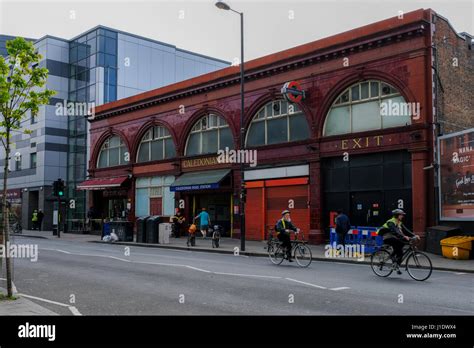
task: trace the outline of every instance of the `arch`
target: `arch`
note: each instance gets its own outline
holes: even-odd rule
[[[101,169],[103,168],[98,168],[97,164],[99,155],[103,145],[106,140],[115,135],[120,137],[125,144],[130,154],[130,143],[125,135],[121,130],[115,129],[111,127],[102,133],[99,137],[96,142],[93,150],[91,153],[90,166],[90,170]],[[133,162],[131,160],[126,164],[123,165],[129,165]]]
[[[188,144],[189,139],[192,131],[195,126],[201,119],[207,115],[212,114],[216,115],[222,118],[226,123],[230,132],[232,139],[232,144],[233,148],[237,148],[236,128],[232,119],[222,110],[218,108],[214,107],[209,107],[205,106],[207,107],[202,108],[194,113],[193,114],[186,123],[182,134],[185,136],[181,137],[182,140],[180,148],[180,153],[184,156],[189,156],[186,152]],[[192,154],[195,155],[200,155],[198,154]]]
[[[139,129],[136,135],[133,143],[133,147],[131,151],[132,154],[131,157],[133,159],[133,163],[147,163],[145,162],[138,162],[137,159],[139,149],[142,139],[149,129],[155,126],[160,126],[166,128],[170,134],[175,148],[175,156],[173,157],[178,157],[178,148],[179,144],[177,140],[177,136],[175,131],[169,123],[162,120],[159,120],[152,117],[152,119],[143,124]],[[171,159],[170,157],[166,159]]]
[[[247,122],[246,127],[245,142],[246,146],[251,147],[264,146],[274,144],[284,144],[290,142],[307,140],[312,138],[312,127],[311,116],[308,121],[308,115],[305,111],[306,108],[301,107],[302,103],[293,104],[289,103],[282,98],[275,95],[268,95],[259,99],[252,109],[253,113]],[[251,133],[257,125],[264,125],[262,130],[264,138],[262,143],[254,143],[249,144],[249,139],[252,135]],[[282,138],[286,138],[286,140],[276,141],[272,142],[269,138],[270,129],[281,129],[282,127],[286,130],[280,134]],[[278,121],[278,126],[274,128],[269,128],[267,124],[271,123],[276,125]],[[301,132],[295,131],[302,129],[302,121],[305,126],[305,130]],[[291,107],[295,108],[293,112],[289,111]],[[274,134],[271,138],[276,138]]]
[[[330,90],[323,102],[316,115],[315,128],[316,137],[319,138],[323,137],[324,128],[327,116],[336,99],[348,88],[357,83],[369,80],[376,80],[390,85],[396,89],[406,102],[415,102],[416,100],[414,95],[404,82],[392,74],[387,73],[374,70],[365,70],[367,71],[355,72],[339,80]]]
[[[98,169],[128,165],[132,163],[130,156],[131,155],[130,150],[130,146],[128,141],[123,132],[114,129],[110,129],[106,132],[100,137],[94,150],[93,163],[92,162],[93,168],[90,169]],[[117,136],[123,145],[116,146],[119,150],[118,156],[119,162],[118,164],[111,166],[107,163],[107,166],[101,167],[98,164],[101,154],[104,149],[105,142]],[[126,151],[129,155],[129,161],[122,163],[120,162],[121,156],[121,147],[125,147]],[[110,154],[110,149],[108,149],[108,157]],[[109,163],[109,158],[107,158],[107,162]]]

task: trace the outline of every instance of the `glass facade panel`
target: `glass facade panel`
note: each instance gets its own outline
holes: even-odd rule
[[[188,139],[188,142],[186,150],[186,155],[190,156],[199,154],[201,153],[201,149],[200,144],[201,133],[191,133]]]
[[[149,161],[149,155],[150,147],[149,142],[146,142],[141,144],[139,149],[137,162],[144,162]]]
[[[168,158],[172,158],[176,156],[175,146],[173,140],[174,139],[168,138],[166,139],[165,140],[165,157]]]
[[[265,121],[260,121],[258,122],[254,122],[251,126],[248,133],[247,144],[249,146],[256,146],[265,145]]]
[[[288,140],[288,127],[287,123],[288,119],[286,118],[281,118],[269,120],[267,124],[267,144],[273,144],[287,142]]]
[[[310,137],[309,127],[308,129],[306,118],[304,114],[299,114],[293,116],[289,118],[290,124],[290,141],[295,141],[307,139]]]
[[[211,131],[207,131],[202,133],[202,153],[208,153],[217,152],[218,144],[218,132],[217,130],[213,130]]]
[[[163,154],[164,150],[163,148],[164,144],[163,140],[155,140],[151,142],[151,159],[154,160],[162,160],[163,158]]]
[[[380,112],[379,101],[375,101],[371,102],[367,102],[359,104],[354,104],[352,107],[352,132],[360,132],[366,130],[370,130],[381,129],[381,121]]]
[[[325,129],[325,135],[327,136],[348,133],[350,133],[351,128],[350,121],[350,110],[349,106],[343,106],[339,107],[332,108],[326,120]]]
[[[219,149],[224,151],[227,146],[229,149],[233,149],[234,148],[233,143],[233,138],[231,130],[227,127],[220,130],[220,142]]]

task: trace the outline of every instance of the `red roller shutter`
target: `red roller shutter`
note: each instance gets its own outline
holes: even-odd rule
[[[246,239],[251,240],[262,240],[262,234],[264,222],[263,199],[263,188],[247,188],[247,196],[245,209],[246,223]]]

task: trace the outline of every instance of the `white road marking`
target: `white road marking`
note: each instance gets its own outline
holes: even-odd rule
[[[44,248],[40,248],[40,250],[56,251],[59,252],[67,254],[71,254],[71,252],[66,251],[58,249],[52,249]]]
[[[318,288],[322,289],[326,289],[328,288],[318,285],[309,283],[297,280],[290,278],[284,278],[287,280],[302,284]]]
[[[113,256],[108,256],[106,257],[110,258],[126,262],[132,262],[129,260]]]
[[[212,272],[212,273],[220,275],[229,275],[236,276],[253,277],[265,278],[276,279],[280,279],[283,277],[275,276],[260,275],[246,274],[229,273],[223,272]]]
[[[73,306],[70,306],[68,307],[70,311],[71,311],[73,315],[78,316],[82,316],[82,315],[78,310],[77,308]]]
[[[464,275],[468,273],[463,272],[458,272],[454,274],[459,275]]]
[[[34,299],[45,302],[52,304],[53,304],[64,307],[71,307],[67,304],[66,304],[50,300],[34,296],[23,294],[19,294],[19,296],[22,296],[28,298]]]
[[[350,289],[350,287],[339,287],[335,288],[331,288],[328,290],[336,291]]]
[[[133,260],[132,263],[147,264],[153,265],[168,266],[183,267],[187,267],[186,265],[180,264],[176,264],[162,263],[158,262],[144,261],[137,261]]]
[[[187,265],[186,266],[186,267],[192,269],[206,273],[213,273],[210,271],[206,270],[191,266]]]

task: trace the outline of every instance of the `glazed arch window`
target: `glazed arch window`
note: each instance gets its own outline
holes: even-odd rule
[[[171,135],[167,128],[160,126],[154,126],[147,131],[142,138],[139,147],[137,157],[137,162],[144,162],[161,160],[175,157],[176,153],[175,146]]]
[[[230,127],[222,116],[211,113],[198,120],[193,127],[188,137],[186,145],[185,155],[189,156],[212,153],[216,153],[220,150],[225,150],[226,147],[233,150],[234,146],[232,133]]]
[[[277,100],[268,103],[259,110],[254,117],[247,133],[246,146],[260,146],[308,139],[310,136],[310,132],[305,115],[296,104],[290,104],[283,100]]]
[[[326,136],[382,129],[403,126],[411,124],[411,115],[410,111],[411,105],[407,104],[402,95],[392,86],[383,82],[374,80],[370,80],[352,85],[340,94],[336,99],[328,113],[325,122],[323,134]]]
[[[101,148],[99,155],[97,164],[97,168],[104,168],[122,165],[129,163],[129,152],[125,144],[120,136],[114,135],[105,140]]]

